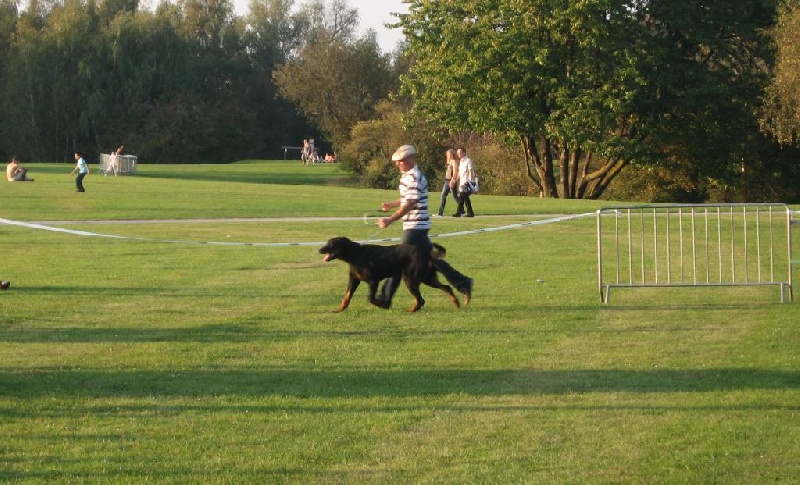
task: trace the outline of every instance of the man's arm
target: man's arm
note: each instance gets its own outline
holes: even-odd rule
[[[392,202],[382,204],[381,211],[386,211],[391,208],[398,207],[398,208],[391,216],[379,218],[377,223],[380,228],[385,228],[394,222],[400,219],[416,207],[418,201],[414,200],[409,200],[402,206],[399,200]]]

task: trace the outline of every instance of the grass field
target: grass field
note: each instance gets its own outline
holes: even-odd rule
[[[323,263],[313,243],[335,236],[392,238],[401,235],[399,223],[377,234],[374,222],[380,202],[396,198],[396,192],[355,188],[335,166],[302,167],[299,163],[252,161],[220,166],[140,166],[136,177],[87,176],[85,193],[75,193],[69,164],[32,165],[33,183],[2,184],[0,217],[121,238],[97,237],[0,224],[4,255],[0,278],[13,280],[11,289],[0,294],[0,482],[30,483],[797,483],[800,476],[800,304],[780,304],[777,288],[654,289],[616,290],[612,304],[602,305],[598,294],[594,219],[590,217],[506,230],[438,238],[453,265],[476,279],[475,298],[467,308],[455,309],[438,291],[422,288],[428,304],[417,314],[405,313],[411,296],[401,287],[390,311],[369,306],[361,289],[346,312],[333,314],[345,290],[347,268],[341,262]],[[435,234],[491,228],[562,214],[590,213],[602,203],[475,195],[476,219],[434,219]]]

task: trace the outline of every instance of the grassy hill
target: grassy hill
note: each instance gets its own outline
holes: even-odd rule
[[[339,235],[358,239],[399,237],[399,224],[379,232],[374,224],[380,202],[396,198],[396,192],[356,188],[333,166],[302,167],[299,163],[250,161],[226,166],[140,166],[138,175],[119,177],[87,176],[85,193],[75,193],[68,165],[32,165],[33,183],[7,183],[0,191],[0,218],[67,230],[61,233],[31,225],[0,225],[5,257],[0,276],[13,282],[0,297],[0,480],[9,482],[330,483],[794,483],[800,474],[800,326],[798,302],[780,304],[776,288],[656,289],[616,290],[611,305],[601,304],[597,287],[595,227],[593,217],[488,231],[521,222],[595,211],[601,202],[474,196],[476,219],[435,218],[433,232],[447,249],[450,263],[476,279],[475,298],[467,308],[455,309],[439,292],[423,287],[427,304],[419,313],[407,314],[412,297],[402,287],[389,311],[370,306],[361,288],[346,312],[333,314],[344,293],[347,269],[341,262],[324,263],[314,243]]]

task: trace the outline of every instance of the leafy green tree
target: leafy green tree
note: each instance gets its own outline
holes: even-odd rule
[[[797,145],[800,132],[800,3],[796,0],[784,0],[780,13],[779,22],[774,31],[774,38],[777,50],[777,56],[774,71],[774,76],[767,90],[762,119],[762,128],[768,133],[772,134],[780,143],[785,144]]]
[[[249,28],[245,34],[246,42],[254,63],[265,71],[271,73],[274,66],[284,63],[300,45],[300,41],[305,22],[300,15],[293,15],[291,11],[294,4],[294,0],[251,0],[246,22]]]
[[[14,0],[0,0],[0,80],[7,79],[10,74],[10,57],[12,53],[12,40],[17,28],[18,14],[16,3]],[[4,146],[3,140],[8,138],[5,136],[7,128],[2,118],[0,118],[0,157],[6,158],[10,155],[11,147]],[[0,96],[0,106],[3,104],[2,96]],[[0,113],[2,113],[2,106],[0,108]]]
[[[533,184],[547,197],[599,197],[624,168],[632,163],[654,163],[666,156],[692,156],[691,150],[720,150],[713,157],[721,163],[710,171],[723,170],[734,156],[720,140],[746,129],[763,75],[758,70],[763,43],[759,33],[771,20],[768,2],[627,1],[603,0],[579,2],[563,0],[539,0],[527,2],[508,0],[412,0],[409,15],[400,19],[415,61],[404,81],[405,92],[414,98],[416,115],[435,120],[453,131],[487,132],[515,137],[523,148],[526,169]],[[699,128],[706,141],[697,146],[697,137],[687,127]]]
[[[330,0],[330,4],[325,0],[310,0],[301,6],[298,19],[303,31],[304,46],[320,42],[351,44],[356,38],[356,32],[359,22],[358,10],[351,7],[346,0]]]
[[[139,0],[103,0],[99,2],[98,10],[98,14],[102,22],[106,23],[110,22],[119,14],[123,12],[136,12],[139,5]]]
[[[299,144],[301,139],[317,134],[289,100],[277,95],[277,87],[273,81],[273,73],[297,52],[302,43],[303,30],[307,23],[300,13],[292,13],[294,2],[290,0],[252,0],[246,20],[247,28],[244,34],[244,41],[252,68],[245,92],[247,99],[247,106],[254,107],[254,117],[249,129],[255,136],[249,146],[252,150],[251,154],[262,156],[266,153],[282,156],[279,147],[283,145],[295,146]]]
[[[7,120],[7,133],[19,148],[29,156],[47,160],[67,160],[73,150],[86,148],[90,138],[86,132],[91,129],[91,118],[86,108],[88,94],[94,92],[88,80],[92,66],[87,61],[87,53],[95,46],[96,36],[92,35],[96,28],[97,20],[92,11],[77,0],[69,0],[51,8],[38,2],[32,2],[27,12],[20,17],[8,71],[13,74],[5,78],[4,93],[6,100],[3,117]]]
[[[408,112],[408,106],[396,100],[383,100],[376,105],[377,115],[367,120],[361,121],[354,125],[348,140],[339,150],[339,161],[344,169],[354,173],[365,187],[388,188],[396,187],[398,175],[390,158],[398,146],[409,143],[413,143],[418,152],[417,161],[431,182],[442,170],[443,166],[442,162],[447,144],[444,140],[448,137],[438,129],[422,122],[412,125],[407,124],[404,119]]]
[[[358,122],[374,117],[376,104],[387,97],[392,85],[389,57],[382,53],[373,33],[352,41],[357,23],[357,12],[351,11],[352,15],[340,13],[348,11],[344,2],[336,0],[330,9],[323,9],[320,1],[310,3],[311,13],[305,13],[310,20],[308,34],[311,41],[300,50],[297,56],[276,70],[274,79],[282,96],[292,101],[304,115],[316,125],[327,139],[337,147],[343,145],[349,136],[351,128]],[[323,12],[327,12],[331,17],[322,18]]]
[[[15,32],[18,16],[18,12],[15,0],[0,0],[0,66],[6,60],[11,46],[11,42]]]

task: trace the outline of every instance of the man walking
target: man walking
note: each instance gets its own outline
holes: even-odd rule
[[[400,242],[419,247],[423,253],[452,286],[464,295],[464,305],[468,304],[472,297],[473,280],[459,272],[442,259],[430,258],[432,246],[428,233],[431,226],[428,205],[428,186],[426,178],[415,162],[416,149],[411,145],[403,145],[397,149],[392,158],[401,174],[399,186],[400,196],[398,200],[382,203],[381,210],[385,212],[396,209],[390,216],[379,218],[377,223],[380,228],[385,228],[397,220],[403,219],[403,233]],[[385,279],[380,298],[388,309],[400,281],[399,276]]]
[[[465,147],[457,149],[457,155],[459,159],[458,172],[458,204],[456,212],[453,217],[474,217],[474,213],[470,197],[472,184],[476,179],[472,161],[467,155]]]

